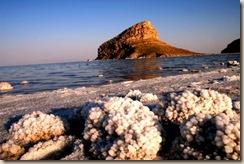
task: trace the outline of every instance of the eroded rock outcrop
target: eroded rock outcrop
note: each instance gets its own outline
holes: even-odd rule
[[[119,35],[104,43],[98,48],[98,57],[95,59],[124,59],[129,58],[134,59],[142,57],[149,58],[159,57],[164,56],[164,57],[177,56],[184,56],[193,55],[198,53],[183,49],[174,47],[165,42],[161,41],[156,30],[152,25],[150,21],[143,21],[132,26],[121,33]]]

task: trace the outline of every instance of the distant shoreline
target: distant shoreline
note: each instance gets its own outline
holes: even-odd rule
[[[59,64],[73,63],[84,62],[102,61],[113,60],[139,60],[142,58],[136,59],[109,59],[95,60],[95,58],[93,59],[89,59],[77,61],[63,62],[57,62],[45,63],[29,64],[10,65],[2,66],[0,64],[0,68],[3,67],[18,67],[25,66],[42,65]],[[238,53],[214,53],[212,54],[208,53],[204,53],[192,55],[191,53],[191,55],[183,56],[176,56],[160,57],[156,57],[159,58],[171,58],[188,57],[199,57],[203,56],[220,55],[230,55],[241,54],[240,52]],[[155,59],[153,58],[145,58],[148,59]],[[143,57],[142,59],[144,59]]]

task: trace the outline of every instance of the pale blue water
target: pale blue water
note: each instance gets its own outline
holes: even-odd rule
[[[113,83],[123,81],[144,79],[162,76],[176,75],[186,73],[181,71],[184,67],[190,71],[198,70],[207,71],[217,68],[224,68],[227,66],[219,64],[222,62],[226,62],[229,60],[235,60],[240,61],[240,54],[222,55],[215,55],[192,57],[159,58],[153,59],[122,60],[109,60],[85,62],[86,61],[65,63],[49,64],[28,65],[22,66],[14,66],[0,67],[0,81],[5,81],[10,82],[14,87],[14,89],[6,94],[22,93],[30,93],[39,91],[52,90],[67,87],[71,88],[96,85],[108,84],[111,79]],[[27,85],[19,85],[22,80],[26,80],[30,83]],[[203,69],[203,65],[208,67],[208,69]],[[98,75],[103,75],[103,77],[98,77]],[[5,94],[7,93],[0,93],[1,94]]]

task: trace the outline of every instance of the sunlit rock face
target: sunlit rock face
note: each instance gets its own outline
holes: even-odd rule
[[[124,59],[128,58],[132,59],[141,58],[151,58],[163,56],[165,57],[174,56],[184,56],[198,54],[198,53],[187,50],[174,47],[170,45],[163,41],[161,41],[156,30],[150,21],[143,21],[130,27],[121,33],[119,35],[104,43],[98,48],[98,57],[95,59]]]

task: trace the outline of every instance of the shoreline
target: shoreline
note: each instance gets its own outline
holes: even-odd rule
[[[158,96],[171,92],[176,92],[188,89],[189,90],[193,90],[198,88],[215,90],[221,93],[224,93],[231,97],[232,101],[240,101],[240,80],[223,80],[223,76],[240,76],[240,67],[231,67],[233,68],[217,69],[213,71],[207,72],[193,73],[181,75],[163,77],[159,77],[143,80],[121,82],[99,86],[87,87],[82,87],[74,89],[70,89],[66,88],[57,90],[40,92],[28,94],[4,95],[0,96],[0,126],[1,144],[7,137],[7,130],[13,121],[14,123],[21,116],[27,113],[34,111],[50,112],[58,110],[72,110],[81,107],[85,102],[97,100],[102,100],[108,97],[126,95],[131,89],[138,89],[143,92],[156,94]]]

